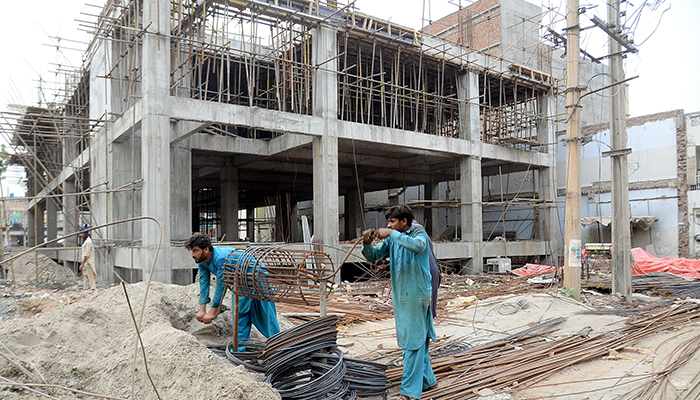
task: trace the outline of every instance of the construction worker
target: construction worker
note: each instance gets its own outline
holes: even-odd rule
[[[81,251],[82,261],[78,269],[83,272],[84,290],[92,290],[96,289],[96,283],[95,279],[97,275],[95,270],[94,253],[94,244],[90,237],[89,225],[85,225],[79,229],[79,235],[82,240]]]
[[[196,315],[197,320],[206,324],[210,324],[218,314],[225,287],[225,282],[223,273],[225,260],[230,256],[237,260],[244,251],[229,248],[213,247],[211,240],[206,234],[196,232],[185,242],[185,248],[192,252],[192,257],[198,265],[200,290],[200,309]],[[245,343],[249,340],[252,324],[266,337],[270,337],[280,332],[275,303],[251,299],[240,296],[239,301],[239,322],[238,337],[239,343]],[[215,291],[212,300],[209,296],[211,274],[215,275]],[[206,311],[206,306],[211,300],[211,306],[209,312]],[[245,346],[239,346],[238,351],[245,351]]]
[[[414,217],[412,209],[405,205],[390,207],[385,214],[388,221],[388,227],[375,230],[370,229],[363,232],[363,242],[362,253],[370,263],[389,255],[391,279],[392,296],[398,345],[403,349],[403,374],[400,391],[402,398],[421,399],[421,392],[438,384],[432,368],[429,355],[429,339],[436,340],[436,336],[431,309],[431,298],[432,290],[431,283],[429,238],[425,230],[412,225]],[[374,236],[383,240],[379,245],[371,246]]]

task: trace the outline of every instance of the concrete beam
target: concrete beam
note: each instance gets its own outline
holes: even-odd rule
[[[119,143],[125,141],[128,137],[132,135],[132,127],[134,131],[139,131],[141,127],[142,111],[142,100],[139,100],[130,108],[125,112],[115,121],[112,124],[108,124],[106,129],[108,144],[115,143]]]
[[[194,133],[182,142],[184,146],[194,150],[201,150],[209,152],[247,154],[263,156],[268,156],[268,145],[265,141],[257,139],[237,138],[215,135],[204,133]]]
[[[414,149],[424,152],[426,148],[434,152],[457,155],[466,155],[471,153],[471,147],[468,142],[459,139],[390,128],[351,122],[338,121],[338,138],[380,144],[403,147],[409,149]]]
[[[483,258],[523,256],[542,256],[547,254],[547,241],[531,240],[526,241],[490,242],[434,242],[434,249],[437,259],[442,260],[473,258],[475,252],[475,247],[479,247]]]
[[[531,164],[535,167],[549,167],[551,164],[553,155],[539,152],[514,149],[509,147],[502,146],[485,143],[481,143],[482,158],[501,160],[508,162],[524,164]]]
[[[76,170],[82,169],[88,165],[89,161],[90,150],[86,149],[77,157],[73,160],[56,176],[55,181],[52,181],[35,196],[39,197],[46,196],[52,193],[60,185],[63,190],[64,181],[73,176]],[[33,208],[38,199],[33,199],[28,202],[28,209]]]
[[[307,136],[296,134],[286,134],[270,140],[266,142],[268,146],[268,155],[274,155],[302,147],[307,146],[312,146],[313,138]]]
[[[210,123],[206,123],[191,121],[185,121],[181,120],[175,122],[173,127],[171,130],[171,138],[170,142],[172,146],[173,145],[181,141],[186,139],[205,128],[214,124]]]
[[[319,132],[323,132],[326,122],[323,118],[265,109],[231,104],[217,103],[209,101],[169,96],[170,115],[172,119],[206,123],[219,123],[234,126],[242,126],[275,132],[302,134],[312,136],[320,136]]]

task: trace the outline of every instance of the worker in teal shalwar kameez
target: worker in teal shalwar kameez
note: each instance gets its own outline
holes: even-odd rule
[[[185,247],[192,252],[192,257],[198,265],[199,273],[200,295],[199,303],[200,309],[196,316],[198,321],[208,324],[218,315],[218,311],[223,295],[225,284],[223,272],[224,263],[229,255],[240,256],[244,251],[228,248],[213,247],[209,237],[201,233],[195,233],[185,242]],[[270,337],[280,332],[275,304],[271,302],[250,299],[242,296],[239,299],[239,324],[238,337],[239,343],[245,343],[249,340],[252,324],[266,337]],[[211,273],[215,276],[216,284],[213,299],[209,298]],[[206,312],[206,305],[211,302],[210,312]],[[240,346],[238,351],[245,351],[245,347]],[[237,256],[231,258],[237,260]]]
[[[388,227],[375,230],[367,230],[363,232],[364,242],[362,252],[368,261],[373,262],[389,255],[393,304],[398,346],[403,349],[403,361],[404,367],[400,393],[407,398],[420,399],[422,391],[429,389],[437,383],[431,364],[429,354],[429,340],[437,340],[431,310],[431,277],[429,259],[429,239],[425,230],[411,225],[414,218],[412,209],[405,205],[391,207],[386,213]],[[384,241],[373,247],[371,243],[374,236]]]

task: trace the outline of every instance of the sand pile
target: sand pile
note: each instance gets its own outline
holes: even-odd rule
[[[37,315],[29,319],[16,319],[0,323],[0,341],[23,362],[24,368],[34,371],[27,361],[36,366],[48,383],[119,398],[131,398],[134,345],[137,339],[128,305],[122,287],[118,286],[104,291],[99,291],[93,296]],[[231,313],[229,308],[210,325],[203,325],[195,319],[198,296],[198,285],[178,286],[153,282],[150,287],[141,333],[146,353],[148,371],[162,399],[214,399],[227,398],[250,399],[280,399],[278,393],[262,380],[264,376],[250,373],[242,366],[235,367],[222,357],[215,355],[200,342],[227,343],[231,336]],[[148,379],[141,351],[139,350],[136,365],[134,399],[157,399],[156,395]],[[31,381],[14,366],[0,357],[0,380],[9,379],[22,382]],[[129,297],[138,321],[146,283],[127,285]],[[0,399],[19,399],[21,391],[4,389],[0,393]],[[53,390],[51,396],[63,399],[74,399],[78,395],[62,390]],[[0,352],[8,356],[8,350],[0,346]]]
[[[34,283],[38,285],[45,286],[65,287],[73,285],[78,281],[76,276],[70,268],[60,265],[44,254],[33,252],[24,255],[12,261],[12,267],[14,270],[14,276],[15,282],[22,283]],[[8,265],[5,272],[7,280],[13,278],[12,271]]]

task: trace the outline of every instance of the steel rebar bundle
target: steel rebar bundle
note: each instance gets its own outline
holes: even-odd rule
[[[254,246],[241,251],[235,251],[231,252],[224,263],[224,279],[236,294],[249,298],[267,301],[311,305],[316,305],[320,304],[319,289],[322,285],[326,285],[326,289],[330,289],[332,285],[333,262],[328,254],[315,250],[285,249],[278,247]]]
[[[619,331],[590,336],[585,332],[552,340],[536,333],[530,333],[526,335],[517,334],[504,339],[470,349],[459,354],[433,359],[432,363],[435,374],[440,381],[446,381],[450,384],[423,393],[423,397],[435,399],[462,399],[476,397],[475,391],[484,388],[499,390],[507,388],[524,388],[543,380],[574,364],[604,356],[611,350],[618,350],[633,345],[646,336],[688,323],[700,321],[700,304],[689,302],[681,302],[651,310],[647,309],[630,317],[629,325]],[[385,371],[392,385],[397,385],[401,382],[402,368],[395,368]]]
[[[620,400],[639,400],[644,399],[652,400],[663,396],[670,381],[670,375],[676,370],[689,363],[700,348],[700,335],[696,335],[682,343],[674,349],[665,368],[655,374],[653,378],[646,383],[620,396]],[[697,384],[688,391],[687,391],[681,399],[699,398],[692,393],[698,389]],[[696,374],[694,381],[697,381],[700,374]]]

